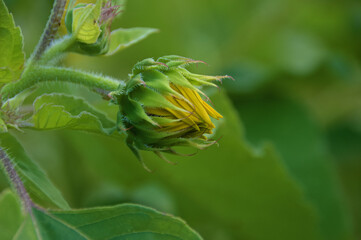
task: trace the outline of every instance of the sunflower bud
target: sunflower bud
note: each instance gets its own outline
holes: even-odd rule
[[[99,0],[95,1],[86,1],[82,3],[84,1],[76,1],[74,7],[68,10],[65,19],[65,24],[67,31],[75,36],[77,41],[76,45],[71,49],[74,51],[90,55],[99,55],[107,53],[109,49],[110,36],[111,32],[111,25],[115,17],[120,14],[121,7],[120,3],[125,2],[121,0]]]
[[[200,149],[207,147],[215,143],[215,140],[207,140],[206,134],[212,134],[215,126],[211,119],[218,120],[223,117],[202,98],[209,99],[200,89],[201,86],[216,86],[212,81],[220,81],[229,76],[208,76],[191,73],[186,68],[189,64],[202,62],[178,56],[167,56],[159,58],[156,62],[152,59],[146,59],[136,64],[124,89],[111,93],[112,97],[119,104],[120,108],[118,123],[120,129],[124,130],[127,135],[127,142],[130,148],[139,156],[138,150],[148,150],[153,151],[159,155],[163,152],[168,153],[177,153],[171,148],[175,146],[191,146]]]

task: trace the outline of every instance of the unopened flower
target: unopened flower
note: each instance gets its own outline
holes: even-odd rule
[[[139,27],[126,29],[122,28],[111,30],[112,23],[122,12],[124,8],[125,0],[68,0],[65,13],[61,22],[60,31],[60,36],[69,35],[74,42],[65,50],[93,56],[98,55],[104,55],[109,56],[142,40],[151,34],[156,33],[158,29]]]
[[[65,25],[68,32],[76,37],[77,45],[71,50],[91,55],[97,55],[104,54],[109,50],[109,46],[111,30],[111,25],[114,19],[121,11],[121,6],[122,0],[98,0],[96,1],[76,1],[73,7],[67,11],[65,18]]]
[[[166,56],[159,58],[156,62],[152,59],[146,59],[136,64],[133,69],[130,79],[121,91],[112,93],[112,97],[115,98],[120,107],[119,118],[120,129],[125,130],[128,145],[138,156],[138,150],[146,150],[153,151],[159,155],[163,152],[168,153],[175,153],[172,147],[179,146],[191,146],[200,149],[206,148],[216,142],[207,138],[206,134],[212,134],[215,126],[211,119],[219,120],[222,116],[207,103],[208,98],[199,88],[203,86],[216,86],[212,81],[220,81],[224,78],[230,78],[227,76],[209,76],[196,74],[189,72],[186,68],[187,65],[201,62],[187,58],[176,56]]]

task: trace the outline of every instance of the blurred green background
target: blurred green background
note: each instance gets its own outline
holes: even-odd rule
[[[159,33],[114,56],[94,58],[72,54],[63,62],[67,65],[126,79],[133,65],[144,58],[175,54],[205,61],[209,65],[194,67],[194,71],[216,75],[225,74],[233,76],[236,81],[224,81],[220,91],[210,91],[216,108],[225,116],[217,134],[222,138],[218,147],[214,146],[191,157],[169,157],[180,164],[176,166],[169,165],[151,154],[144,153],[146,164],[155,171],[150,174],[143,169],[122,142],[100,136],[65,131],[16,133],[31,157],[41,165],[74,208],[130,202],[143,204],[181,217],[206,239],[215,240],[242,239],[258,240],[321,239],[334,240],[361,239],[361,7],[361,2],[357,0],[180,0],[129,0],[125,11],[114,27],[152,27],[160,29]],[[23,31],[27,56],[31,53],[47,20],[52,4],[50,0],[5,0],[6,4]],[[109,106],[97,96],[77,86],[49,84],[36,92],[72,91],[86,98],[98,108],[113,116],[117,110]],[[1,188],[6,187],[5,182],[1,181]]]

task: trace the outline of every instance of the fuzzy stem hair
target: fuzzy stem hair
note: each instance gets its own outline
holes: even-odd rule
[[[30,197],[20,177],[16,171],[14,166],[12,162],[4,150],[0,147],[0,158],[3,165],[3,169],[4,169],[12,185],[15,189],[23,204],[26,212],[31,214],[32,212],[32,207],[34,207],[35,206]]]
[[[31,58],[30,59],[30,63],[35,60],[36,61],[39,59],[46,49],[47,49],[54,38],[61,24],[61,20],[64,13],[67,0],[55,0],[54,3],[51,15],[50,16],[45,29],[37,46]]]
[[[78,84],[88,87],[92,89],[96,88],[105,90],[106,91],[113,91],[117,90],[120,86],[125,84],[123,82],[109,77],[88,73],[77,70],[67,68],[51,67],[37,66],[30,69],[24,74],[20,80],[6,85],[1,90],[0,94],[4,100],[11,98],[31,87],[42,83],[53,82],[66,82]]]

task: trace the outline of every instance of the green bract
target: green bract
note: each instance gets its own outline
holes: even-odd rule
[[[203,100],[200,95],[207,97],[199,88],[204,85],[212,86],[216,86],[213,81],[229,77],[227,76],[209,76],[196,74],[189,72],[186,68],[187,65],[201,62],[187,58],[176,56],[167,56],[159,58],[156,62],[152,59],[146,59],[136,64],[125,88],[110,94],[120,106],[118,123],[120,129],[126,133],[128,146],[139,156],[138,149],[153,151],[159,155],[163,152],[170,153],[177,153],[171,148],[175,146],[191,146],[198,149],[202,149],[216,143],[216,141],[207,139],[206,134],[211,134],[215,127],[210,118],[219,119],[223,117]]]

